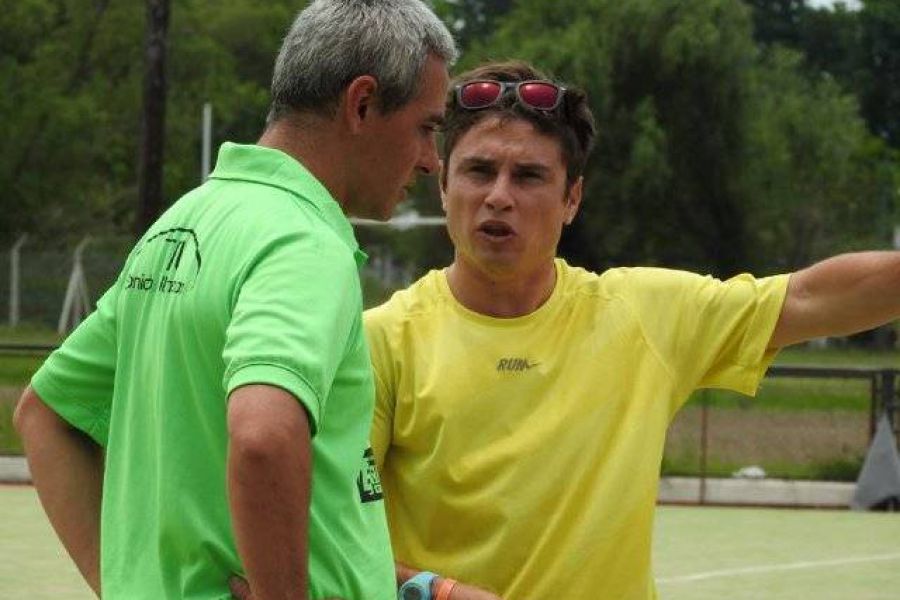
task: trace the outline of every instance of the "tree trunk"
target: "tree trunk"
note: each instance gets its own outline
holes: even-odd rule
[[[165,109],[167,89],[165,71],[166,38],[169,18],[169,0],[146,0],[147,14],[144,66],[144,84],[138,186],[139,203],[135,225],[136,235],[142,235],[163,210],[163,163],[165,132]]]

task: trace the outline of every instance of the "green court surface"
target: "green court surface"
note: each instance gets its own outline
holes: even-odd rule
[[[725,508],[662,507],[658,510],[654,553],[655,570],[661,600],[884,600],[900,598],[900,514]],[[42,513],[33,488],[24,486],[0,486],[0,598],[88,600],[91,594],[55,538]]]

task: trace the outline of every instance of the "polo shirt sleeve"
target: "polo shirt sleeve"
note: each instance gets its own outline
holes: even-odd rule
[[[60,347],[49,356],[47,360],[32,378],[31,385],[39,397],[69,424],[89,435],[95,442],[105,447],[107,442],[117,360],[116,309],[119,285],[115,284],[98,301],[96,310],[74,330]]]
[[[628,276],[630,283],[627,294],[640,320],[644,336],[670,371],[680,394],[685,396],[696,388],[709,387],[726,388],[754,396],[759,383],[778,352],[767,349],[786,295],[789,276],[785,275],[758,279],[746,274],[739,275],[726,281],[686,272],[662,269],[634,269]]]
[[[357,271],[351,252],[340,240],[326,239],[326,234],[315,230],[297,231],[273,236],[261,246],[243,270],[226,335],[223,357],[225,365],[224,384],[227,394],[239,387],[250,384],[266,384],[284,389],[297,398],[307,411],[312,434],[318,430],[336,371],[345,354],[351,330],[361,311],[361,295]]]

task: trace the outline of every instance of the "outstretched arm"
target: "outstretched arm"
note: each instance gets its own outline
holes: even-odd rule
[[[99,555],[100,518],[103,472],[103,449],[82,432],[72,427],[47,406],[32,388],[28,386],[19,401],[14,416],[15,427],[22,439],[33,481],[43,507],[55,531],[84,578],[96,594],[100,596]]]
[[[879,326],[900,317],[900,251],[882,251],[839,255],[792,274],[783,308],[769,345],[770,348],[778,348],[818,337],[846,335]]]

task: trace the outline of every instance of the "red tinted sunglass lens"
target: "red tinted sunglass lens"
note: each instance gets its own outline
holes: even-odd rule
[[[500,95],[502,90],[501,84],[497,82],[473,82],[464,85],[460,88],[459,97],[460,104],[464,107],[469,108],[480,108],[488,106],[496,102]]]
[[[545,110],[551,110],[557,105],[560,92],[559,88],[553,84],[541,82],[522,83],[518,89],[519,94],[522,100],[528,105],[536,109]]]

